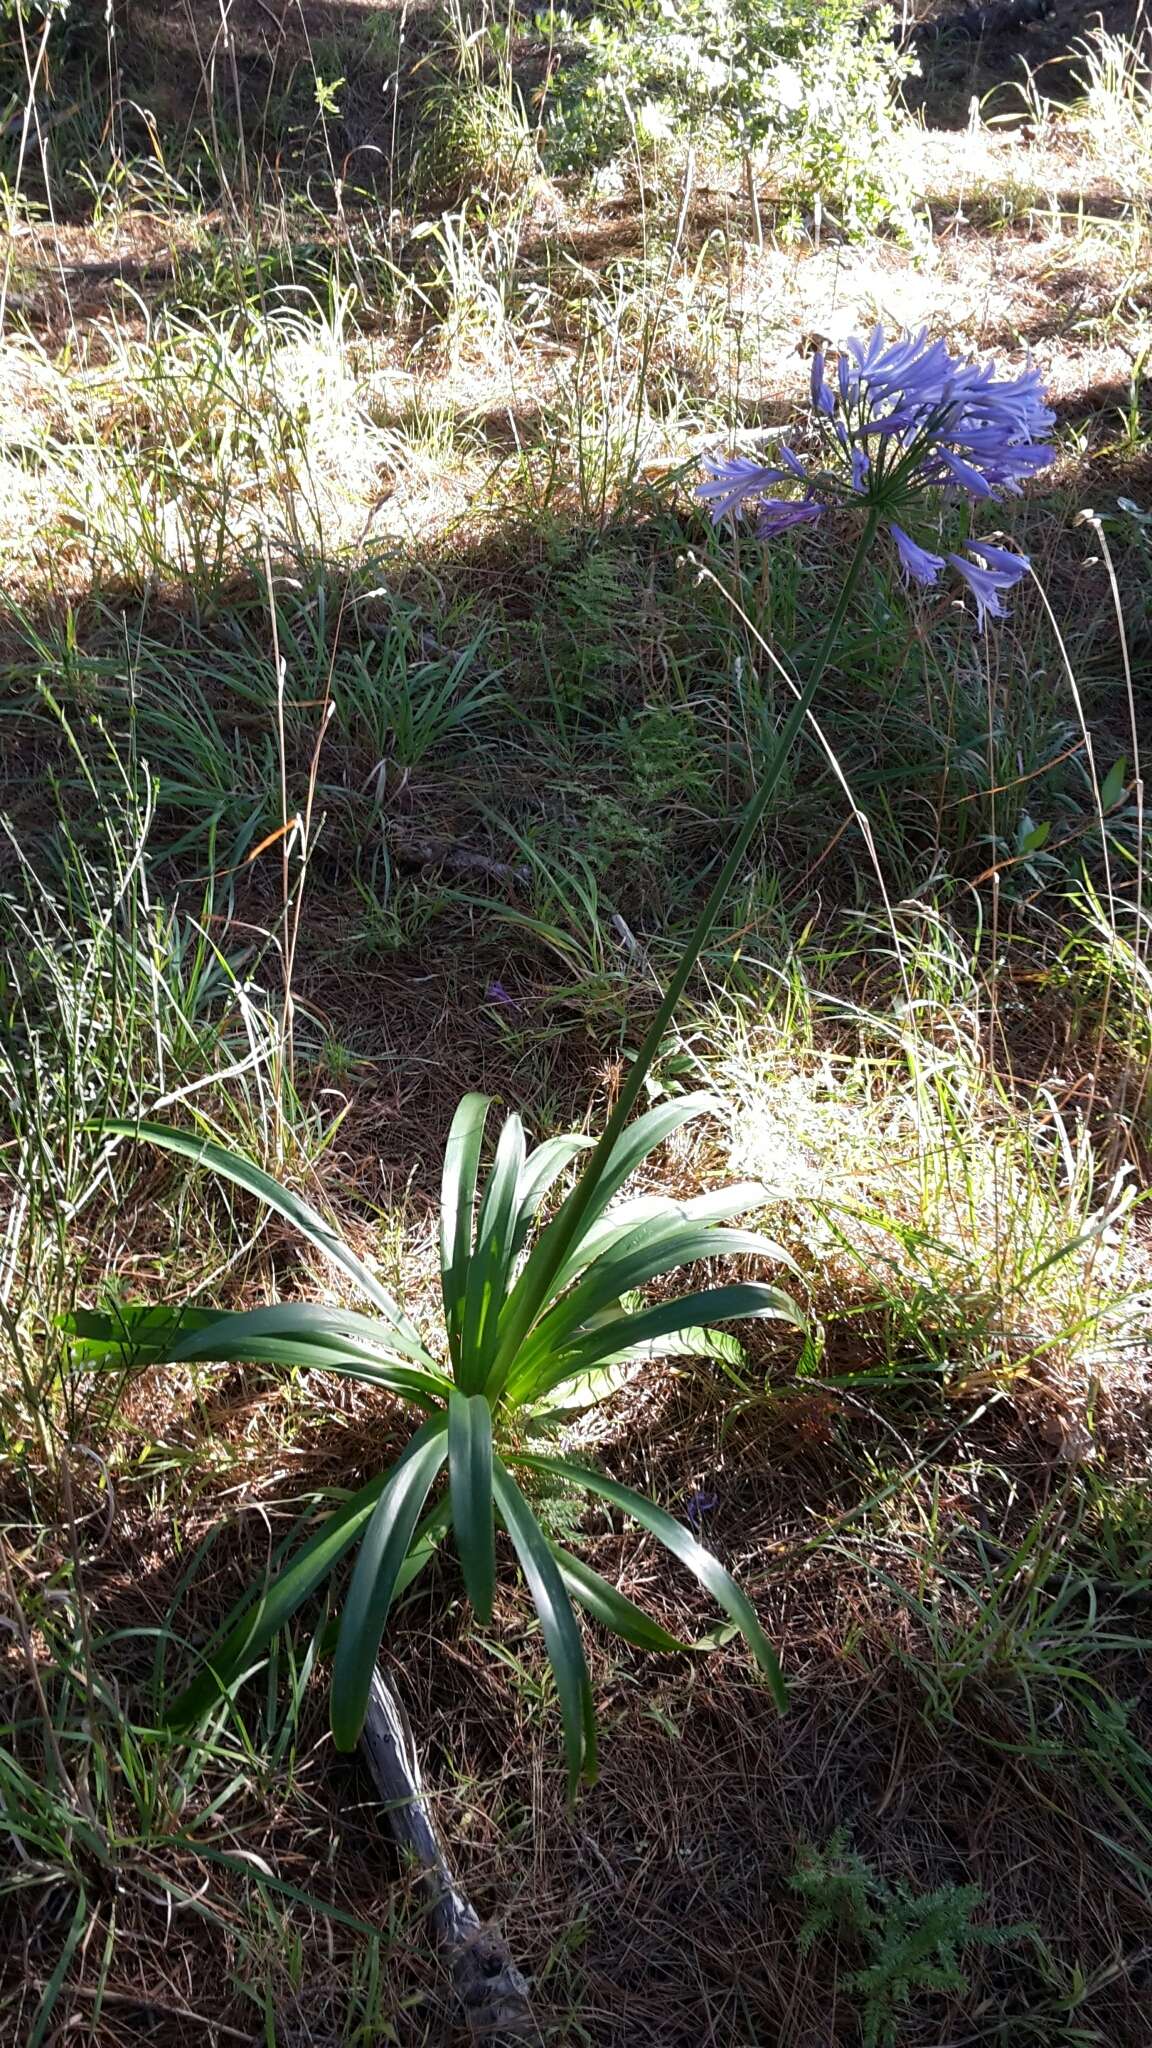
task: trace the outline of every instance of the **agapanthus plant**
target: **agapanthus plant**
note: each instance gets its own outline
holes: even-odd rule
[[[362,1727],[380,1643],[394,1601],[451,1531],[469,1599],[481,1624],[491,1623],[496,1583],[495,1521],[505,1528],[535,1603],[562,1713],[570,1789],[595,1775],[595,1712],[574,1602],[632,1644],[653,1652],[689,1648],[547,1533],[532,1505],[532,1487],[548,1481],[603,1500],[639,1524],[698,1578],[743,1636],[782,1705],[779,1662],[745,1594],[710,1552],[660,1506],[558,1451],[557,1436],[582,1411],[614,1394],[640,1363],[668,1353],[732,1355],[733,1342],[708,1326],[737,1318],[804,1319],[789,1295],[764,1281],[735,1281],[644,1304],[641,1291],[652,1280],[698,1261],[734,1256],[790,1264],[785,1252],[757,1234],[721,1226],[763,1200],[763,1190],[749,1182],[684,1201],[652,1195],[615,1199],[651,1151],[711,1105],[699,1094],[652,1108],[619,1136],[541,1229],[537,1222],[552,1187],[590,1140],[557,1136],[528,1152],[519,1116],[506,1118],[485,1180],[479,1172],[489,1100],[467,1094],[454,1117],[445,1155],[441,1203],[442,1331],[426,1338],[370,1270],[309,1206],[249,1162],[196,1133],[155,1126],[108,1126],[211,1168],[282,1214],[354,1283],[374,1313],[296,1300],[236,1313],[185,1304],[77,1313],[67,1320],[77,1360],[122,1366],[239,1362],[342,1374],[402,1400],[423,1418],[401,1455],[302,1539],[295,1531],[268,1574],[206,1649],[203,1669],[169,1710],[175,1726],[195,1724],[263,1662],[271,1638],[358,1545],[334,1643],[330,1716],[337,1747],[353,1748]]]
[[[937,554],[908,532],[930,492],[955,491],[976,504],[1012,494],[1053,460],[1054,450],[1042,440],[1055,418],[1045,401],[1039,372],[1031,366],[1015,377],[998,376],[995,366],[953,356],[941,341],[929,342],[925,332],[890,342],[879,325],[868,341],[851,337],[837,357],[832,377],[823,350],[813,356],[810,388],[818,451],[807,462],[785,443],[776,463],[764,465],[741,456],[709,462],[698,493],[716,521],[754,504],[758,534],[767,540],[793,527],[816,524],[834,505],[865,508],[877,525],[888,529],[904,579],[932,587],[950,564],[976,599],[979,625],[1006,615],[1001,596],[1029,572],[1028,558],[985,538],[969,541],[966,556]],[[787,497],[773,494],[783,484],[792,487]]]

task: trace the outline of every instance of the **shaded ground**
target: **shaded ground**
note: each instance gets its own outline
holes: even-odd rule
[[[978,103],[982,117],[1015,115],[1022,124],[1029,119],[1029,107],[1021,91],[1031,78],[1042,95],[1058,103],[1074,98],[1078,90],[1074,74],[1086,34],[1099,24],[1111,35],[1137,36],[1145,22],[1144,0],[1103,0],[1100,6],[1085,7],[1080,0],[1041,0],[1031,8],[1026,0],[1014,11],[1010,0],[968,7],[955,0],[934,0],[914,10],[920,76],[907,86],[908,102],[935,128],[961,128],[969,122],[973,99]]]

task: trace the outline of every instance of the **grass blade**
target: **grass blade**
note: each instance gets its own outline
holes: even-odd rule
[[[89,1904],[85,1893],[82,1889],[78,1892],[75,1908],[59,1955],[44,1990],[30,2031],[26,2039],[26,2048],[41,2048],[67,1973],[80,1942],[89,1918]]]

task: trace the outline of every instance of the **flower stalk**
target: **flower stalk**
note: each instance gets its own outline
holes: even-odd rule
[[[501,1348],[511,1356],[529,1329],[554,1274],[579,1236],[588,1209],[595,1200],[603,1169],[639,1099],[678,1004],[718,920],[740,867],[762,824],[794,744],[811,709],[848,614],[881,518],[880,508],[870,507],[809,675],[793,703],[727,857],[699,916],[641,1045],[632,1062],[602,1134],[589,1155],[581,1175],[542,1236],[551,1254],[516,1305]]]

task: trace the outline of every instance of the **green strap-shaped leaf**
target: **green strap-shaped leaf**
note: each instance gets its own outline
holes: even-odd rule
[[[510,1284],[511,1249],[519,1181],[525,1158],[525,1143],[522,1122],[515,1113],[507,1118],[500,1133],[496,1154],[478,1214],[474,1247],[468,1268],[456,1376],[462,1391],[471,1395],[483,1391],[486,1382],[488,1353],[494,1348],[498,1311]]]
[[[621,1593],[578,1556],[552,1544],[552,1549],[568,1591],[593,1617],[632,1645],[647,1651],[662,1653],[685,1652],[694,1648],[691,1644],[672,1635],[642,1609]]]
[[[347,1309],[309,1302],[279,1302],[243,1312],[219,1312],[216,1324],[201,1324],[176,1336],[165,1356],[170,1360],[212,1360],[223,1354],[212,1348],[225,1342],[230,1331],[233,1339],[266,1337],[304,1346],[317,1343],[331,1349],[350,1346],[365,1355],[388,1361],[411,1362],[447,1389],[451,1382],[421,1343],[411,1341],[385,1320],[372,1318]]]
[[[495,1583],[494,1516],[492,1482],[492,1415],[484,1395],[465,1396],[454,1391],[450,1398],[448,1416],[448,1446],[451,1511],[459,1557],[468,1595],[479,1621],[485,1625],[491,1620]]]
[[[308,1345],[288,1343],[279,1339],[257,1337],[222,1343],[206,1355],[196,1354],[204,1362],[256,1363],[282,1369],[301,1368],[328,1371],[391,1392],[429,1413],[444,1409],[450,1387],[415,1368],[399,1363],[391,1363],[369,1352],[360,1352],[351,1344],[327,1346],[318,1342]]]
[[[742,1182],[681,1201],[653,1194],[641,1195],[611,1208],[586,1230],[558,1274],[553,1287],[557,1297],[606,1252],[613,1249],[640,1224],[653,1222],[720,1224],[765,1205],[765,1191],[759,1183]],[[793,1259],[782,1246],[772,1244],[773,1261],[797,1270]]]
[[[522,1170],[517,1191],[517,1206],[511,1244],[513,1260],[523,1248],[534,1220],[545,1197],[564,1169],[580,1151],[590,1149],[594,1141],[582,1135],[570,1134],[545,1141],[529,1155]]]
[[[366,1528],[342,1614],[332,1672],[330,1710],[333,1739],[338,1750],[349,1751],[355,1747],[363,1725],[380,1644],[400,1573],[404,1566],[426,1499],[447,1455],[447,1432],[444,1420],[425,1425],[393,1469]]]
[[[124,1367],[167,1362],[247,1363],[329,1370],[387,1389],[427,1410],[444,1406],[453,1383],[424,1351],[384,1321],[307,1303],[284,1303],[244,1312],[172,1308],[120,1311],[109,1313],[76,1312],[63,1320],[72,1337],[71,1352],[79,1361]]]
[[[607,1308],[664,1273],[708,1259],[731,1256],[772,1258],[776,1247],[756,1234],[703,1223],[658,1218],[637,1225],[614,1250],[601,1254],[582,1280],[541,1319],[515,1358],[512,1383],[531,1376],[536,1360],[566,1349],[578,1333]]]
[[[426,1515],[418,1527],[397,1577],[393,1594],[393,1607],[433,1560],[451,1524],[451,1506],[447,1496],[443,1496]],[[339,1617],[329,1620],[319,1640],[318,1651],[321,1656],[330,1656],[334,1651],[339,1632]]]
[[[802,1312],[786,1293],[765,1283],[746,1282],[698,1292],[603,1322],[586,1334],[577,1336],[553,1358],[538,1358],[522,1371],[518,1362],[505,1391],[508,1404],[539,1403],[553,1388],[609,1360],[617,1360],[657,1340],[672,1340],[679,1329],[692,1333],[685,1352],[698,1350],[698,1326],[744,1318],[783,1319],[802,1329],[807,1326]]]
[[[160,1125],[111,1121],[100,1126],[104,1133],[147,1141],[208,1168],[252,1194],[290,1221],[333,1263],[350,1275],[394,1326],[413,1343],[419,1345],[419,1335],[398,1304],[370,1270],[311,1206],[245,1159],[214,1142],[190,1132]]]
[[[521,1490],[498,1456],[493,1458],[493,1488],[499,1514],[513,1542],[540,1619],[546,1649],[554,1674],[563,1725],[570,1801],[575,1798],[581,1777],[593,1783],[596,1771],[594,1724],[590,1684],[580,1631],[555,1557]]]
[[[396,1466],[369,1482],[330,1516],[320,1528],[250,1602],[243,1603],[226,1624],[227,1633],[205,1653],[203,1670],[167,1709],[166,1719],[171,1725],[184,1728],[195,1724],[258,1658],[271,1639],[307,1597],[329,1576],[362,1531],[399,1467],[435,1434],[443,1439],[444,1421],[438,1417],[416,1432]],[[276,1558],[288,1551],[291,1536]]]
[[[396,1580],[393,1597],[393,1605],[403,1595],[432,1560],[451,1525],[451,1507],[448,1499],[444,1497],[438,1501],[419,1526]]]
[[[552,1387],[540,1404],[532,1409],[527,1428],[529,1435],[550,1434],[567,1419],[613,1397],[632,1379],[642,1362],[671,1357],[703,1357],[719,1362],[731,1375],[745,1363],[744,1348],[730,1332],[687,1325],[670,1334],[626,1349],[603,1363]]]
[[[571,1247],[567,1247],[566,1215],[578,1189],[584,1191],[588,1168],[543,1232],[501,1309],[496,1368],[505,1371],[539,1312],[556,1290],[557,1276],[567,1262]],[[594,1195],[583,1219],[583,1232],[601,1216],[614,1196],[649,1153],[677,1129],[715,1105],[713,1097],[699,1092],[655,1107],[626,1128],[598,1172]]]
[[[588,1224],[603,1213],[614,1196],[638,1168],[646,1157],[676,1131],[697,1117],[716,1108],[716,1097],[705,1091],[698,1091],[658,1105],[641,1116],[625,1128],[609,1156],[599,1177],[595,1199],[586,1217]]]
[[[443,1408],[453,1383],[420,1348],[410,1345],[383,1322],[312,1304],[288,1303],[246,1312],[221,1314],[212,1322],[185,1334],[158,1355],[163,1361],[254,1362],[285,1368],[303,1368],[332,1371],[393,1392],[427,1410]]]
[[[452,1361],[457,1362],[466,1281],[472,1246],[473,1216],[477,1178],[484,1130],[491,1099],[476,1093],[464,1095],[454,1115],[444,1154],[441,1190],[440,1232],[442,1285],[446,1324]]]
[[[222,1315],[218,1308],[202,1309],[184,1304],[168,1305],[123,1304],[106,1311],[78,1309],[60,1317],[57,1325],[69,1338],[69,1352],[75,1363],[139,1370],[166,1355],[170,1346],[187,1332],[211,1327]]]
[[[683,1525],[645,1497],[593,1470],[565,1459],[538,1454],[518,1453],[516,1462],[563,1479],[612,1503],[654,1536],[695,1575],[739,1629],[770,1684],[778,1708],[782,1711],[787,1707],[787,1692],[777,1653],[766,1636],[747,1596],[712,1553],[702,1547]]]

